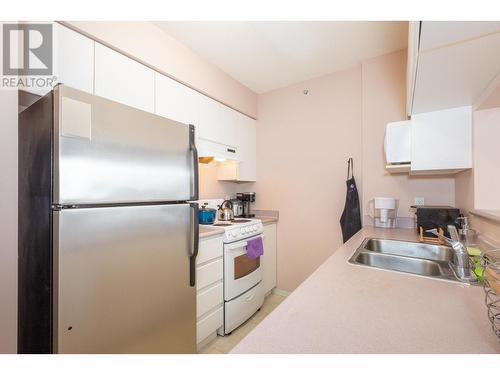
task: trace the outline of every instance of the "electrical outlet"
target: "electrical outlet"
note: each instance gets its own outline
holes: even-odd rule
[[[424,201],[424,197],[415,197],[414,200],[414,204],[418,206],[423,206],[425,204]]]

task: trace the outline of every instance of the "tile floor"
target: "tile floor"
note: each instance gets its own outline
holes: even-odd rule
[[[254,314],[249,320],[232,332],[233,334],[222,337],[223,336],[218,336],[212,341],[200,350],[198,354],[224,354],[229,353],[234,346],[240,341],[286,298],[275,294],[270,294],[265,300],[261,310]]]

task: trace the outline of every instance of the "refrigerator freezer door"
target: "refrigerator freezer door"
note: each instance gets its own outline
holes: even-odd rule
[[[193,247],[195,226],[193,220],[193,208],[189,204],[133,206],[69,209],[54,212],[54,353],[196,353],[196,287],[190,286],[190,255],[194,253]]]
[[[167,202],[197,200],[197,157],[194,145],[194,127],[171,120],[61,85],[54,90],[55,127],[54,132],[54,204],[90,204],[136,202]]]

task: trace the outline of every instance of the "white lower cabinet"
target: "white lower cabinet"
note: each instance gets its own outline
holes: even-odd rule
[[[277,268],[277,264],[276,260],[277,256],[277,223],[268,223],[264,225],[264,244],[263,267],[263,283],[264,293],[267,294],[272,291],[272,289],[276,287],[277,274],[276,270]]]
[[[200,239],[199,250],[197,258],[196,276],[197,282],[197,343],[199,348],[207,343],[210,337],[215,335],[217,331],[223,324],[224,315],[223,310],[223,244],[221,236]]]

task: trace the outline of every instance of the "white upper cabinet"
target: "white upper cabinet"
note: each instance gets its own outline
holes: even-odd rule
[[[94,71],[94,41],[66,27],[54,22],[53,24],[53,70],[52,75],[56,77],[55,84],[61,83],[66,85],[89,93],[93,93]],[[43,89],[26,87],[22,89],[37,95],[44,95],[52,89],[48,87]]]
[[[54,73],[57,77],[57,82],[71,87],[80,90],[90,93],[94,93],[94,41],[59,24],[54,24],[53,33],[54,31]]]
[[[124,104],[150,112],[154,112],[155,100],[155,74],[153,70],[113,50],[98,43],[95,43],[95,94]]]
[[[235,137],[234,141],[236,146],[238,163],[226,163],[219,166],[217,175],[217,179],[222,181],[251,182],[256,181],[257,176],[256,155],[256,121],[238,112],[232,111],[232,119],[229,125],[235,133]]]
[[[427,174],[432,173],[440,174],[447,173],[454,173],[465,169],[472,168],[472,106],[462,107],[413,115],[411,122],[411,173],[416,174],[423,173]]]
[[[194,90],[163,75],[155,72],[155,111],[158,115],[187,124],[198,125],[199,113],[199,98],[200,94]]]
[[[256,181],[257,176],[256,163],[256,121],[240,113],[236,113],[238,121],[236,122],[237,130],[237,144],[238,154],[240,159],[238,180],[243,181]]]
[[[500,22],[496,21],[425,21],[423,24],[420,40],[420,50],[425,51],[430,49],[437,48],[477,38],[500,31]]]
[[[235,114],[236,112],[228,107],[206,96],[200,96],[199,101],[199,128],[198,126],[199,137],[210,141],[223,144],[229,146],[235,147],[237,142],[236,137]]]
[[[476,104],[489,85],[500,72],[500,22],[441,22],[425,21],[420,23],[410,23],[407,85],[408,89],[408,115]],[[420,33],[413,32],[420,27]]]

